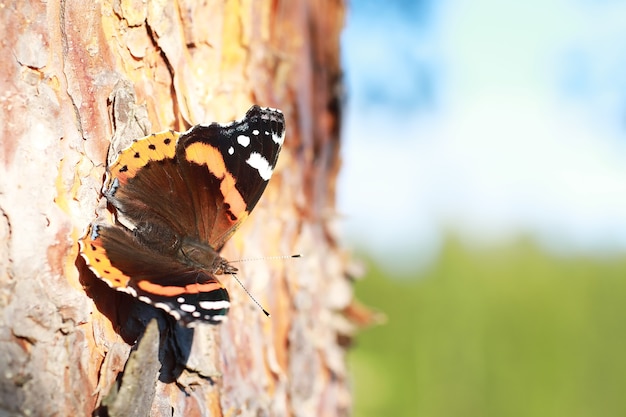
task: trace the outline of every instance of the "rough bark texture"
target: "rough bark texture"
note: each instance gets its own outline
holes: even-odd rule
[[[127,415],[180,416],[333,416],[349,414],[350,400],[341,337],[352,330],[343,313],[352,301],[351,287],[345,273],[347,260],[335,240],[335,179],[339,165],[340,75],[338,40],[343,21],[344,5],[340,0],[208,1],[176,0],[65,0],[4,3],[0,9],[0,20],[3,31],[0,84],[0,347],[0,415],[48,416]],[[185,130],[190,125],[239,118],[252,103],[281,108],[287,117],[287,137],[276,172],[256,210],[222,252],[229,259],[296,253],[304,253],[304,259],[291,261],[260,261],[241,264],[239,276],[250,291],[273,315],[266,319],[234,281],[224,278],[233,302],[227,324],[190,329],[178,328],[157,311],[107,287],[91,275],[78,255],[77,240],[94,217],[98,206],[109,146],[165,129]]]

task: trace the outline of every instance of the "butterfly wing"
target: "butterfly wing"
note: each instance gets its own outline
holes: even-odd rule
[[[230,304],[227,291],[217,279],[209,273],[186,265],[178,261],[172,256],[167,256],[140,242],[133,232],[121,226],[95,223],[90,228],[87,234],[80,242],[82,255],[93,272],[113,288],[130,294],[142,301],[167,311],[183,324],[187,324],[194,320],[201,320],[213,323],[221,322],[226,316]]]
[[[190,195],[196,218],[196,227],[200,240],[219,250],[227,240],[247,217],[258,201],[272,175],[284,139],[285,125],[283,114],[278,110],[253,106],[243,119],[227,125],[199,125],[182,134],[176,151],[182,174],[188,184],[188,188],[195,191]]]
[[[181,171],[179,162],[176,158],[176,147],[181,134],[173,131],[165,131],[137,140],[121,153],[108,169],[103,193],[111,205],[115,207],[117,220],[131,230],[145,222],[157,221],[167,224],[177,236],[195,235],[195,218],[194,207],[190,203],[192,191],[188,187]]]
[[[218,251],[255,206],[264,190],[273,172],[284,138],[285,127],[283,114],[277,110],[253,106],[242,119],[226,125],[214,123],[209,125],[197,125],[185,133],[165,132],[139,140],[121,154],[109,170],[105,193],[108,200],[117,210],[119,220],[130,228],[144,221],[155,219],[169,224],[178,236],[184,236],[204,242]]]

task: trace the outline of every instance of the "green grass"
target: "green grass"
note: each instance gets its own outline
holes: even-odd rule
[[[386,324],[365,330],[358,336],[356,346],[350,355],[356,399],[355,416],[470,417],[626,416],[626,258],[561,258],[544,253],[526,241],[495,249],[470,250],[450,239],[439,259],[430,269],[408,277],[388,277],[373,264],[366,279],[357,284],[357,296],[363,302],[384,312],[388,319]]]

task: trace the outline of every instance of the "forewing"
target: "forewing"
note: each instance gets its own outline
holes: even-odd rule
[[[212,247],[219,249],[249,214],[257,203],[273,173],[284,138],[285,128],[284,115],[278,110],[253,106],[243,119],[227,125],[212,124],[207,126],[199,125],[182,134],[177,149],[177,156],[183,175],[190,189],[195,190],[191,197],[194,209],[196,225],[201,240],[209,243]]]

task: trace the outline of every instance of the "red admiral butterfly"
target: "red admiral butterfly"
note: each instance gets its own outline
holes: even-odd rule
[[[154,134],[137,140],[119,154],[107,170],[103,194],[115,211],[116,223],[112,224],[96,219],[80,242],[81,255],[94,274],[115,289],[131,294],[140,300],[167,311],[184,325],[196,320],[216,323],[224,320],[230,306],[228,292],[215,275],[236,273],[237,269],[219,255],[220,250],[257,203],[272,174],[284,139],[285,123],[283,114],[278,110],[253,106],[241,120],[226,124],[198,125],[183,133],[168,131]]]

